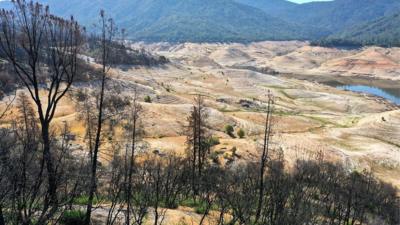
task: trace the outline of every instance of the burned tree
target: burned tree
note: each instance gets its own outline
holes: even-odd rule
[[[73,18],[67,20],[59,18],[50,14],[49,8],[36,3],[28,3],[23,0],[12,1],[16,9],[9,11],[3,9],[0,13],[0,21],[1,25],[0,34],[0,49],[5,58],[13,67],[16,74],[23,85],[28,91],[35,105],[41,127],[41,140],[43,147],[42,152],[46,167],[47,172],[48,192],[49,198],[44,204],[55,211],[58,202],[57,191],[58,187],[50,136],[50,126],[57,108],[59,102],[66,94],[72,85],[76,72],[76,63],[82,40],[82,29]]]
[[[130,149],[127,145],[125,156],[126,174],[125,179],[126,191],[125,189],[126,197],[127,210],[126,215],[126,224],[130,224],[131,218],[132,200],[133,176],[135,164],[135,157],[137,153],[138,143],[140,141],[141,135],[143,131],[141,128],[140,119],[140,115],[142,111],[142,107],[138,101],[138,94],[135,88],[133,99],[129,108],[128,117],[128,123],[126,129],[130,135]]]
[[[270,144],[272,133],[272,117],[274,106],[274,100],[272,95],[269,91],[268,94],[268,99],[267,104],[264,135],[261,155],[260,159],[259,174],[259,184],[257,188],[258,190],[258,200],[255,217],[255,222],[256,224],[259,220],[262,212],[262,206],[264,202],[264,192],[265,186],[264,179],[267,164],[269,156]]]
[[[97,175],[98,159],[101,142],[103,125],[104,121],[105,93],[106,84],[108,77],[108,73],[111,67],[109,60],[110,46],[115,36],[116,29],[114,22],[111,18],[107,18],[104,11],[101,9],[100,16],[100,33],[97,41],[100,42],[101,48],[101,61],[102,71],[100,81],[100,89],[99,98],[97,104],[97,115],[95,127],[93,147],[91,158],[90,183],[88,193],[89,197],[86,211],[85,224],[88,225],[90,224],[94,196],[97,189]]]
[[[198,191],[198,182],[202,175],[203,170],[206,162],[206,157],[209,152],[209,147],[207,143],[207,132],[206,127],[208,114],[205,106],[204,105],[204,99],[201,95],[197,95],[194,100],[195,102],[188,118],[189,124],[187,128],[187,145],[188,143],[187,155],[192,172],[191,173],[191,179],[192,191],[195,196]]]
[[[80,184],[80,179],[79,175],[81,171],[77,161],[71,154],[70,144],[71,136],[66,123],[60,130],[61,135],[56,138],[53,131],[51,135],[55,174],[57,178],[57,193],[60,201],[57,206],[53,206],[49,209],[50,206],[46,204],[49,197],[45,174],[45,159],[42,154],[40,128],[33,105],[27,95],[20,94],[17,102],[15,114],[15,119],[9,127],[2,128],[0,142],[1,151],[0,164],[0,170],[2,174],[0,189],[0,204],[6,214],[3,218],[6,224],[31,224],[35,221],[41,221],[41,224],[46,224],[50,221],[57,218],[71,199]]]

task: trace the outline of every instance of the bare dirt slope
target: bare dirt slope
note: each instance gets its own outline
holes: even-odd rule
[[[262,42],[247,44],[195,44],[187,43],[178,45],[160,44],[146,45],[145,47],[157,51],[186,63],[197,66],[204,66],[198,61],[207,62],[213,62],[207,65],[212,66],[220,65],[227,67],[243,66],[258,68],[268,68],[281,73],[287,73],[315,75],[330,74],[345,76],[357,76],[369,78],[400,80],[400,48],[392,48],[368,47],[350,50],[311,46],[305,42],[292,41],[290,42]],[[140,43],[134,45],[143,47]]]
[[[182,122],[182,113],[178,108],[187,112],[193,94],[200,93],[207,96],[207,103],[210,108],[210,126],[215,134],[221,137],[221,145],[216,147],[226,152],[236,146],[238,154],[245,157],[256,153],[258,144],[256,140],[262,129],[264,121],[263,107],[269,89],[276,97],[276,133],[275,140],[284,150],[288,161],[303,157],[310,152],[323,150],[329,158],[342,161],[352,168],[371,170],[386,180],[400,187],[400,111],[398,107],[378,98],[340,90],[313,82],[296,80],[296,74],[332,77],[339,76],[368,78],[390,80],[400,88],[400,48],[387,49],[375,47],[352,50],[345,50],[310,46],[303,42],[261,42],[246,45],[242,44],[196,44],[188,43],[176,45],[158,44],[142,46],[170,58],[172,62],[167,68],[147,69],[140,68],[131,70],[122,75],[123,79],[144,79],[149,76],[164,84],[169,84],[169,93],[159,86],[160,96],[174,96],[182,100],[178,103],[167,104],[162,112],[169,116],[169,110],[177,112],[174,123]],[[184,138],[177,131],[175,137],[170,135],[171,129],[165,129],[164,134],[158,134],[160,138],[148,139],[155,147],[184,150]],[[223,126],[231,123],[236,129],[243,128],[247,134],[245,140],[233,139],[223,134]],[[284,78],[277,73],[288,73],[293,74],[292,78]],[[163,120],[163,113],[153,120]],[[151,104],[151,108],[162,107],[157,104]]]
[[[169,58],[172,62],[166,66],[149,68],[140,67],[134,68],[114,69],[109,88],[119,87],[124,95],[131,95],[135,87],[139,89],[142,99],[147,95],[152,98],[153,103],[143,103],[144,115],[145,138],[152,150],[166,151],[184,153],[186,139],[184,135],[187,118],[194,95],[201,94],[206,97],[206,104],[209,108],[209,127],[212,134],[220,138],[221,144],[213,149],[220,153],[221,159],[246,160],[257,154],[258,141],[263,130],[265,105],[268,91],[272,92],[276,99],[275,114],[274,141],[284,152],[288,162],[307,157],[318,151],[323,151],[328,158],[346,163],[350,168],[371,170],[380,177],[400,187],[400,109],[396,106],[378,98],[336,89],[331,87],[313,82],[295,79],[297,74],[303,75],[365,77],[379,79],[390,79],[396,85],[400,84],[400,49],[395,48],[387,49],[374,47],[357,50],[344,50],[314,47],[302,42],[262,42],[245,45],[241,44],[193,44],[189,43],[173,45],[163,43],[150,45],[137,44]],[[83,138],[82,124],[77,120],[72,101],[65,100],[59,111],[57,121],[69,121],[78,137]],[[223,132],[226,124],[231,124],[237,129],[242,128],[246,134],[245,139],[231,138]],[[290,78],[277,75],[278,72],[295,74]],[[103,149],[103,159],[107,160],[107,149]],[[237,154],[231,154],[235,148]]]

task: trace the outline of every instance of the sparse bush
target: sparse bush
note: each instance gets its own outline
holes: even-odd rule
[[[200,204],[195,208],[195,212],[198,214],[202,214],[206,213],[207,209],[207,204],[203,203],[204,204]]]
[[[88,199],[90,198],[86,195],[82,195],[80,196],[79,196],[75,198],[74,197],[73,203],[76,205],[87,205],[88,203]],[[98,197],[94,197],[93,202],[94,204],[98,204],[100,201]]]
[[[197,202],[192,198],[188,198],[183,200],[180,202],[181,207],[182,206],[188,207],[192,208],[197,206]]]
[[[83,211],[77,210],[71,210],[69,211],[65,211],[61,217],[60,220],[60,224],[67,225],[83,225],[85,221],[85,214]]]
[[[226,125],[224,129],[227,134],[232,137],[234,137],[233,133],[234,131],[234,129],[232,125]]]
[[[147,95],[146,97],[145,95],[144,101],[147,103],[151,103],[152,101],[151,97]]]
[[[160,206],[164,208],[171,209],[176,209],[180,206],[179,205],[178,201],[173,201],[169,202],[165,200],[164,199],[161,203],[160,201]]]
[[[219,156],[218,152],[212,152],[210,155],[210,159],[214,162],[212,163],[219,164],[220,164],[219,160]]]
[[[195,201],[194,199],[190,198],[188,199],[182,200],[180,205],[187,207],[194,208],[195,212],[198,214],[204,214],[206,211],[207,207],[207,203],[203,201]]]
[[[209,138],[208,143],[210,147],[212,147],[220,144],[219,138],[217,137],[216,137],[213,136]]]
[[[237,132],[238,137],[242,139],[243,137],[244,139],[245,133],[243,129],[239,129]]]
[[[232,156],[236,156],[237,149],[236,146],[234,146],[231,151],[232,151]]]

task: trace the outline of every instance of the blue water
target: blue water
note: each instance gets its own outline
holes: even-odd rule
[[[352,91],[361,93],[365,93],[381,97],[385,99],[398,105],[400,105],[400,87],[397,89],[383,89],[375,87],[362,85],[347,85],[343,86],[337,86],[337,88],[344,90]]]

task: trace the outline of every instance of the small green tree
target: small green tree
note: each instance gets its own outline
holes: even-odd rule
[[[245,134],[244,130],[240,128],[237,132],[238,137],[242,139],[243,137],[244,139]]]
[[[151,103],[152,101],[151,97],[147,95],[146,97],[145,95],[144,101],[147,103]]]
[[[234,135],[233,134],[234,130],[233,126],[228,124],[228,125],[225,126],[225,131],[229,136],[233,137]]]

